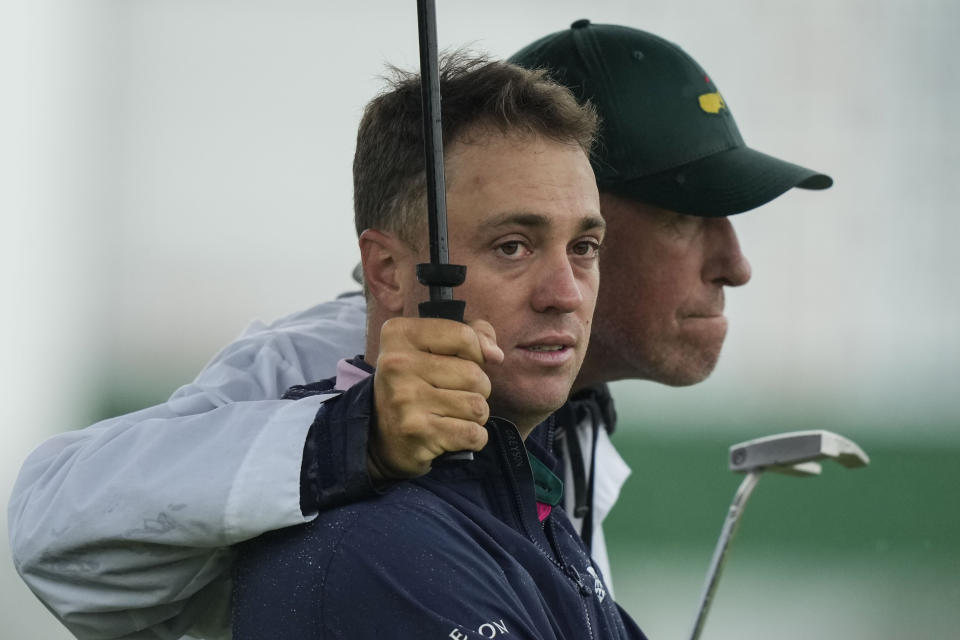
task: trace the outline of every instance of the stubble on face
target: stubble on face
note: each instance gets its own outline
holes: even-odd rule
[[[594,248],[603,239],[603,227],[595,181],[587,156],[579,147],[534,137],[475,131],[466,143],[454,142],[448,154],[449,176],[447,197],[450,220],[450,261],[468,265],[467,280],[456,292],[467,301],[465,317],[486,319],[496,328],[498,343],[506,355],[503,364],[485,366],[494,390],[489,401],[494,412],[531,428],[564,403],[586,352],[600,275]]]
[[[601,263],[601,284],[590,348],[577,382],[578,387],[621,379],[645,379],[673,386],[685,386],[698,383],[708,377],[717,364],[727,331],[727,321],[724,315],[724,287],[744,285],[750,278],[749,264],[741,252],[734,232],[728,220],[685,215],[602,193],[601,207],[608,224],[608,233]]]

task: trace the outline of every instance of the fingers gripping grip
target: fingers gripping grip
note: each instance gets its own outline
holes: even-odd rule
[[[417,277],[419,282],[431,288],[431,299],[418,304],[420,318],[439,318],[463,322],[465,305],[465,301],[452,299],[452,293],[451,288],[464,283],[466,272],[466,267],[462,265],[427,263],[417,265]],[[439,457],[438,460],[473,460],[473,453],[469,451],[447,452]]]

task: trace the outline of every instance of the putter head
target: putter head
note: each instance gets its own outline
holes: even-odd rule
[[[869,457],[856,443],[844,437],[826,430],[811,430],[782,433],[755,439],[730,446],[730,469],[735,472],[748,472],[756,470],[773,471],[790,475],[806,476],[819,474],[821,469],[818,460],[833,459],[847,468],[865,467],[869,462]]]

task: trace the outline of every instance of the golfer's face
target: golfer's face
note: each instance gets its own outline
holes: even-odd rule
[[[451,262],[467,265],[466,283],[456,290],[457,297],[466,300],[466,319],[484,318],[493,325],[506,358],[502,364],[485,367],[493,386],[490,402],[493,414],[516,419],[550,413],[565,402],[586,351],[599,282],[598,250],[604,234],[595,179],[586,155],[579,147],[528,136],[520,138],[480,132],[452,145],[447,154],[449,241]]]

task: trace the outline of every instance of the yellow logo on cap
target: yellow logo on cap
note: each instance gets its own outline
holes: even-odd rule
[[[702,110],[708,113],[717,114],[722,109],[726,108],[725,102],[720,94],[716,92],[712,93],[709,93],[698,96],[699,104]]]

